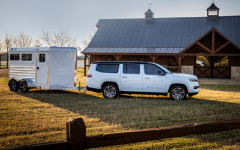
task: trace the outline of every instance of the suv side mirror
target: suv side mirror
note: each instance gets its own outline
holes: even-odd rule
[[[166,74],[162,71],[158,71],[157,74],[163,76]]]

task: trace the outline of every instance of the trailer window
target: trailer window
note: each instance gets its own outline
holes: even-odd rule
[[[19,54],[10,54],[10,60],[19,60]]]
[[[45,54],[39,54],[39,62],[45,62]]]
[[[32,54],[22,54],[22,61],[31,61],[32,59]]]

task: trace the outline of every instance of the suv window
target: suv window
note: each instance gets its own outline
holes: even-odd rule
[[[146,75],[158,75],[160,73],[164,73],[158,66],[150,64],[144,64],[144,70]]]
[[[140,64],[123,64],[123,73],[126,74],[140,74]]]
[[[96,70],[100,72],[107,73],[118,73],[119,68],[119,64],[97,64]]]

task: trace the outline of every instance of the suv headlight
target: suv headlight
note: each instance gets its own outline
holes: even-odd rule
[[[188,79],[192,82],[197,82],[199,80],[197,79]]]

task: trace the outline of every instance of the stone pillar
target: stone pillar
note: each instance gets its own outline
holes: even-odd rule
[[[232,66],[231,69],[231,79],[240,79],[240,66]]]

